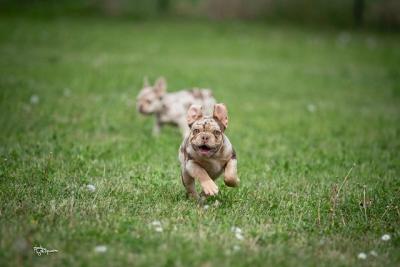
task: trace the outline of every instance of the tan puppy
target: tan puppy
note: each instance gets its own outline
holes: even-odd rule
[[[227,110],[224,104],[215,104],[212,116],[204,116],[200,105],[192,105],[189,109],[187,115],[187,123],[191,130],[184,139],[179,150],[179,158],[181,165],[181,170],[182,182],[186,189],[188,195],[195,198],[199,198],[195,188],[195,177],[199,180],[204,194],[211,196],[218,194],[218,187],[214,181],[224,172],[224,181],[227,186],[234,187],[238,186],[239,180],[237,173],[237,163],[236,154],[229,140],[224,133],[228,125],[228,115]]]
[[[159,135],[162,125],[169,124],[179,127],[184,137],[188,133],[189,129],[186,122],[186,116],[188,108],[193,104],[199,104],[211,110],[216,100],[213,98],[211,90],[207,89],[199,89],[195,88],[190,90],[184,90],[167,94],[167,82],[162,76],[156,80],[155,84],[152,87],[145,78],[143,87],[139,93],[137,100],[137,109],[141,114],[150,115],[155,115],[156,119],[153,129],[153,135]]]

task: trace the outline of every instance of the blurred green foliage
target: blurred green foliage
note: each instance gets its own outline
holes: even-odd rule
[[[297,23],[332,25],[337,26],[357,26],[378,27],[388,29],[395,29],[400,27],[400,1],[396,0],[335,0],[331,1],[321,0],[299,0],[295,1],[289,0],[77,0],[73,1],[63,0],[0,0],[2,14],[19,13],[42,16],[77,15],[101,15],[136,18],[156,18],[160,16],[167,16],[203,17],[220,20],[227,19],[247,19],[289,21]]]
[[[15,14],[20,13],[32,15],[47,16],[74,15],[97,15],[120,16],[125,16],[141,18],[155,15],[159,11],[163,11],[165,10],[169,0],[88,0],[76,0],[72,1],[64,0],[36,0],[32,1],[26,0],[18,0],[14,1],[7,0],[2,1],[3,13]]]

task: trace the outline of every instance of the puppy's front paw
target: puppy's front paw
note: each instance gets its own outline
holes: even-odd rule
[[[212,196],[216,195],[218,192],[218,188],[214,181],[210,180],[208,180],[201,183],[201,186],[205,195]]]

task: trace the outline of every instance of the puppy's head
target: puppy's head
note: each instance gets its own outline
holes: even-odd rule
[[[223,144],[223,134],[228,124],[228,115],[227,110],[224,104],[216,104],[214,107],[213,116],[203,116],[202,107],[199,105],[193,105],[189,108],[187,116],[187,121],[190,128],[189,141],[193,148],[200,156],[205,157],[210,157],[216,153],[220,149]]]
[[[139,93],[137,97],[137,101],[136,105],[139,112],[143,114],[152,114],[162,109],[162,105],[161,100],[163,96],[166,92],[167,85],[166,80],[162,77],[158,78],[153,86],[150,85],[146,77],[145,76],[143,87]]]

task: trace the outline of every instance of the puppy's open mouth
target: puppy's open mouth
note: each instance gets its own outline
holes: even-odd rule
[[[199,145],[199,150],[202,151],[203,151],[207,152],[211,150],[211,148],[206,145],[201,145],[200,147]]]
[[[212,153],[213,148],[212,148],[207,145],[201,145],[197,147],[199,148],[198,149],[200,153],[204,155],[208,155],[211,151]]]

